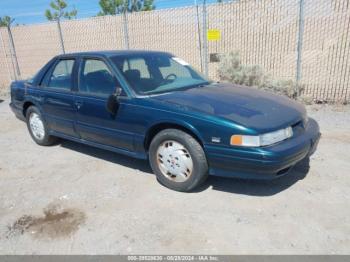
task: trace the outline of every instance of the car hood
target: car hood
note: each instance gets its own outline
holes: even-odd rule
[[[176,91],[160,95],[152,96],[153,99],[172,105],[176,105],[177,108],[188,111],[194,111],[219,117],[233,122],[247,128],[251,128],[259,132],[264,132],[279,129],[295,123],[301,120],[306,113],[304,106],[286,97],[248,87],[237,85],[221,83],[209,85],[201,87],[188,89],[184,91]]]

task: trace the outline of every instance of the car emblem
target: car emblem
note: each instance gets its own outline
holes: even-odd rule
[[[221,138],[219,137],[212,137],[211,141],[214,143],[220,143],[221,142]]]

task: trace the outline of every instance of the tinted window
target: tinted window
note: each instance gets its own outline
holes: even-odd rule
[[[108,96],[114,92],[117,85],[117,83],[115,79],[107,66],[103,61],[95,59],[87,59],[83,61],[80,76],[79,87],[79,91],[82,92],[97,95]]]
[[[72,81],[72,72],[74,63],[73,59],[69,60],[62,60],[57,63],[51,75],[47,86],[57,88],[70,90],[71,89]]]

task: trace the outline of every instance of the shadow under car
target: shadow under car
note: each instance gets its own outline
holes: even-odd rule
[[[292,186],[300,180],[304,179],[309,171],[309,158],[306,158],[294,166],[289,172],[289,173],[281,177],[271,180],[253,180],[210,176],[205,183],[191,193],[201,192],[211,187],[211,189],[230,193],[250,195],[253,196],[272,196]],[[142,171],[143,173],[154,175],[149,165],[148,161],[137,159],[90,146],[67,140],[61,139],[60,146],[85,154],[107,161]]]

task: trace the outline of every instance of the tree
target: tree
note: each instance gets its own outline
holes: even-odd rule
[[[3,16],[5,17],[0,17],[0,27],[10,27],[12,23],[13,23],[15,19],[14,19],[9,16]]]
[[[101,10],[98,14],[99,16],[108,15],[115,15],[121,13],[123,13],[122,12],[124,8],[123,4],[123,0],[100,0],[99,3]]]
[[[70,11],[66,11],[67,6],[68,6],[65,0],[54,0],[50,2],[51,11],[50,9],[46,9],[45,14],[46,18],[50,21],[59,20],[62,18],[70,19],[75,18],[76,18],[77,14],[77,10],[73,7],[74,8]]]
[[[148,11],[156,9],[153,3],[153,0],[100,0],[99,3],[101,10],[98,14],[99,16],[108,15],[113,15],[120,14],[124,12],[129,12]]]
[[[144,3],[142,10],[143,11],[150,11],[155,9],[155,5],[153,4],[153,0],[145,0]]]

